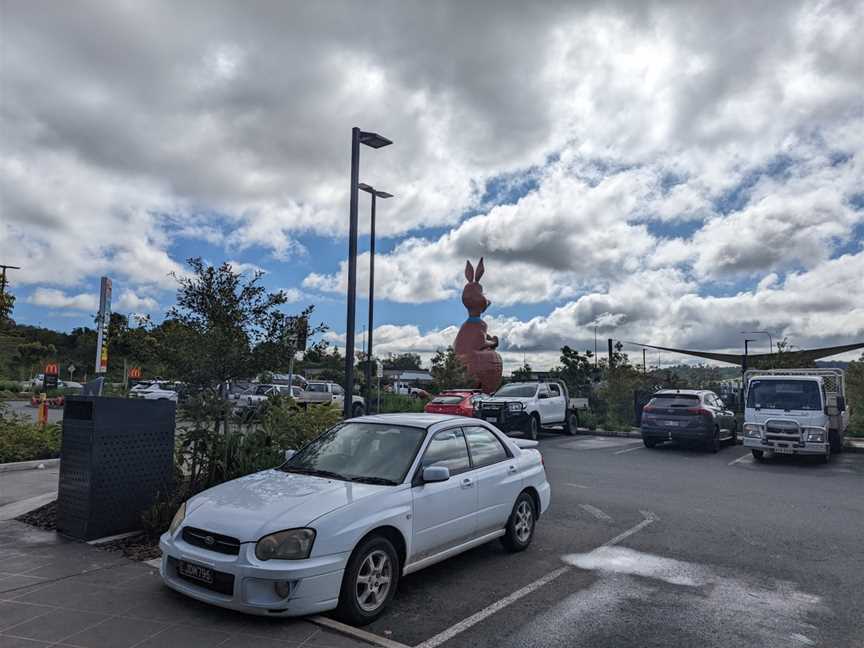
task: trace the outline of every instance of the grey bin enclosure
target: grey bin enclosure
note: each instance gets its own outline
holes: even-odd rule
[[[176,404],[170,401],[81,396],[66,398],[64,410],[56,524],[58,532],[75,539],[90,540],[141,528],[141,512],[155,502],[157,493],[165,492],[172,486]]]

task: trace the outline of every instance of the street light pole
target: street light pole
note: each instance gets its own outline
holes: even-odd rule
[[[370,249],[369,287],[368,304],[368,329],[367,354],[365,372],[365,393],[367,410],[371,402],[371,393],[373,346],[374,298],[374,269],[376,234],[376,201],[379,197],[384,199],[394,197],[390,193],[379,191],[365,183],[360,183],[359,188],[371,195]]]
[[[392,141],[375,133],[362,131],[355,126],[352,131],[351,166],[349,216],[349,239],[347,305],[346,340],[345,375],[345,393],[343,413],[345,418],[350,418],[353,404],[354,368],[354,354],[356,326],[356,281],[358,217],[359,161],[360,143],[364,144],[373,148],[379,148],[392,144]]]

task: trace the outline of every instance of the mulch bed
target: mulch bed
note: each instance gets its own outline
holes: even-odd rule
[[[127,558],[138,561],[145,561],[161,557],[161,553],[158,546],[158,540],[149,540],[143,532],[138,534],[95,546],[99,549],[114,552],[120,552]],[[54,501],[15,518],[16,520],[46,531],[56,531],[56,521],[57,505]]]

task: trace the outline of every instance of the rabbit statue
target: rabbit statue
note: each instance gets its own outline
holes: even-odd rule
[[[482,286],[479,282],[485,271],[482,257],[475,270],[470,261],[466,262],[465,275],[467,283],[463,290],[462,301],[468,311],[469,317],[461,326],[454,343],[454,351],[467,368],[470,380],[474,383],[467,387],[480,387],[486,394],[491,394],[500,386],[503,372],[502,358],[495,350],[498,345],[498,336],[488,336],[486,323],[482,320],[481,315],[491,303],[484,295]]]

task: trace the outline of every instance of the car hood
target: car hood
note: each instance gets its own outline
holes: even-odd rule
[[[224,483],[201,493],[190,500],[185,524],[238,538],[241,542],[256,541],[263,536],[276,531],[307,526],[317,518],[359,500],[393,488],[388,486],[355,483],[287,472],[271,469]]]
[[[507,397],[491,396],[493,397],[483,398],[481,402],[524,402],[532,400],[532,397]]]

